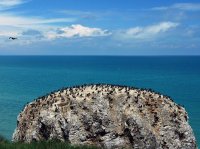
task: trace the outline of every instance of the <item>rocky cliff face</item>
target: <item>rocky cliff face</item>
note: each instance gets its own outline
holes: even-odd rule
[[[13,135],[13,141],[22,141],[27,142],[43,140],[56,139],[69,142],[73,144],[87,144],[96,145],[103,148],[121,148],[154,149],[197,149],[194,135],[191,128],[188,123],[188,116],[184,108],[176,104],[168,97],[164,96],[148,90],[142,90],[124,86],[100,85],[88,85],[64,89],[50,94],[46,96],[39,98],[33,102],[29,103],[19,115],[17,122],[17,127]]]

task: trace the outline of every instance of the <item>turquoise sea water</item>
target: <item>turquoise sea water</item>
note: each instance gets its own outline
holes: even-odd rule
[[[63,87],[83,84],[98,83],[104,83],[126,85],[145,88],[150,88],[163,94],[169,95],[179,104],[184,105],[189,114],[190,119],[189,120],[199,144],[200,144],[200,67],[200,57],[196,56],[190,57],[179,57],[175,56],[171,57],[167,56],[153,57],[123,57],[101,56],[100,57],[94,56],[0,56],[0,133],[10,139],[16,126],[16,117],[22,109],[25,104],[40,96]]]

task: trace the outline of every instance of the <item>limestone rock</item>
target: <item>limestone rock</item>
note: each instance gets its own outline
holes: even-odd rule
[[[18,141],[27,142],[44,140],[55,139],[68,142],[72,144],[80,144],[95,145],[104,148],[112,149],[123,148],[146,149],[193,149],[197,148],[195,138],[188,122],[188,116],[184,108],[176,104],[168,97],[154,92],[150,90],[145,90],[124,86],[119,86],[99,84],[97,85],[87,85],[67,88],[54,92],[46,96],[41,97],[25,106],[23,110],[19,115],[17,121],[17,127],[13,135],[13,141]]]

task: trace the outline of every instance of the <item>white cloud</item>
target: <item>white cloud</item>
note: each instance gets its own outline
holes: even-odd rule
[[[30,1],[31,0],[0,0],[0,36],[4,37],[3,38],[11,36],[21,36],[22,32],[26,31],[27,30],[37,30],[41,32],[44,32],[50,29],[51,28],[55,28],[57,23],[67,23],[76,21],[76,19],[74,18],[66,18],[68,17],[62,18],[49,18],[34,16],[24,16],[20,14],[16,13],[13,12],[9,10],[9,11],[6,9],[10,9],[16,6]]]
[[[107,36],[111,34],[111,33],[106,30],[105,30],[98,28],[92,28],[80,25],[81,24],[76,24],[78,25],[73,25],[66,27],[50,26],[46,25],[38,26],[22,27],[4,26],[0,26],[1,30],[0,31],[0,44],[4,45],[4,43],[6,43],[6,45],[10,44],[10,43],[18,45],[25,45],[34,43],[43,42],[51,40],[64,39],[73,39],[77,37],[79,38],[88,37],[92,37]],[[5,42],[11,36],[16,37],[18,38],[17,42]]]
[[[109,30],[105,30],[98,28],[92,28],[88,27],[78,24],[74,25],[72,25],[68,27],[60,28],[56,30],[52,31],[49,31],[46,35],[48,39],[65,38],[82,37],[93,37],[102,36],[106,36],[111,34],[111,33],[107,31]]]
[[[0,37],[2,36],[5,37],[16,36],[20,35],[19,34],[20,29],[18,28],[13,27],[11,28],[7,26],[0,26],[1,30],[0,28]]]
[[[26,2],[25,0],[1,0],[0,3],[0,10],[3,10],[13,8],[15,6],[22,4]]]
[[[166,6],[156,7],[152,8],[152,10],[162,10],[175,9],[189,11],[199,11],[200,9],[200,3],[177,3],[175,4],[174,4],[170,6]]]
[[[117,36],[124,39],[150,39],[155,37],[161,34],[162,33],[166,32],[172,28],[174,28],[178,26],[178,23],[170,22],[162,22],[157,24],[144,27],[135,27],[125,30],[126,31],[121,31],[117,33]]]
[[[175,4],[173,7],[178,9],[185,10],[192,10],[193,11],[200,10],[200,3],[177,3],[179,4]]]
[[[46,24],[62,22],[73,22],[76,20],[73,18],[63,18],[49,19],[33,17],[28,17],[18,16],[10,14],[0,14],[0,25],[15,26],[22,27],[26,27],[32,25],[42,24]]]
[[[50,19],[33,17],[19,16],[11,14],[5,13],[1,13],[0,16],[0,36],[6,37],[13,36],[21,36],[22,32],[26,31],[27,30],[37,30],[41,32],[46,32],[57,27],[54,23],[66,23],[73,22],[76,20],[73,18],[62,18]]]
[[[30,29],[25,31],[24,32],[23,30],[22,35],[27,36],[39,36],[37,35],[41,36],[41,32],[37,30]]]
[[[2,39],[6,39],[11,36],[18,37],[21,41],[24,40],[33,40],[33,36],[35,36],[35,34],[30,36],[27,35],[27,30],[29,35],[31,33],[40,33],[40,40],[45,40],[61,38],[65,38],[84,37],[89,37],[106,36],[111,34],[106,30],[104,30],[100,28],[93,28],[84,26],[79,24],[66,27],[59,26],[58,24],[63,23],[71,23],[76,21],[77,19],[73,17],[73,18],[69,17],[59,18],[44,18],[36,16],[25,16],[14,13],[6,10],[10,9],[16,6],[24,3],[29,1],[31,0],[0,0],[0,38]],[[76,14],[80,14],[82,12],[76,12]],[[74,14],[74,11],[70,13]],[[85,13],[85,15],[87,14],[89,13]]]
[[[92,15],[92,12],[87,11],[73,10],[61,10],[57,12],[68,15]]]

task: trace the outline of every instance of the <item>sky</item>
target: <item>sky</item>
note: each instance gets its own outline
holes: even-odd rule
[[[186,1],[184,0],[169,0],[165,1],[155,0],[148,1],[140,0],[57,0],[0,0],[0,55],[200,55],[200,0],[194,0]],[[12,40],[8,37],[16,37],[18,40]]]

